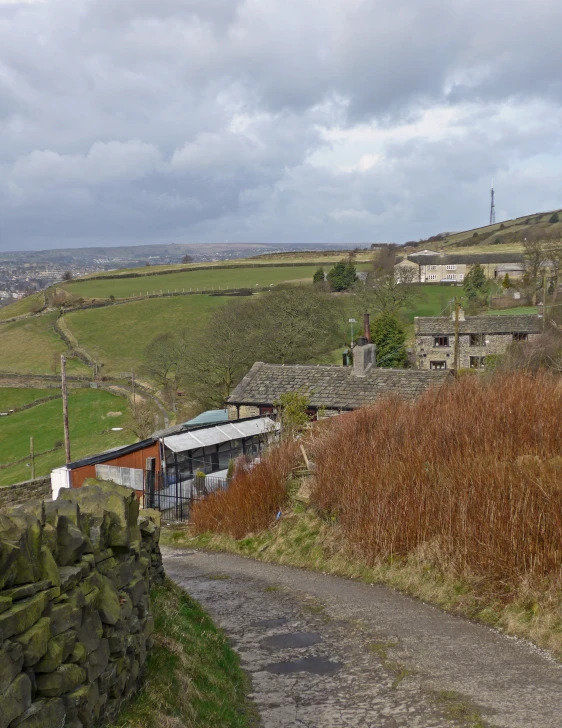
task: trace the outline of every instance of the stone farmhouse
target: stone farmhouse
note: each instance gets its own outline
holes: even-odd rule
[[[353,351],[353,366],[297,365],[273,365],[257,361],[226,400],[230,419],[235,420],[246,417],[272,414],[281,395],[298,391],[307,393],[309,397],[308,414],[314,419],[320,416],[332,416],[373,403],[385,395],[394,394],[409,398],[415,398],[430,388],[443,386],[451,372],[443,371],[426,371],[376,368],[376,347],[365,339],[359,339]]]
[[[459,314],[459,368],[483,369],[485,365],[486,356],[505,353],[508,346],[515,341],[524,341],[533,339],[541,333],[543,319],[535,314],[525,315],[499,315],[465,316],[461,308]],[[455,318],[454,313],[449,317],[418,317],[414,318],[415,338],[415,353],[418,369],[429,371],[442,371],[454,369],[454,356]]]
[[[491,279],[503,278],[508,272],[510,279],[519,279],[525,274],[525,267],[522,255],[517,253],[493,253],[471,254],[456,253],[452,254],[437,253],[432,251],[423,251],[419,253],[409,255],[398,262],[395,267],[399,276],[401,270],[410,269],[414,271],[415,279],[421,283],[462,283],[465,277],[473,265],[480,264],[483,268],[486,276]]]

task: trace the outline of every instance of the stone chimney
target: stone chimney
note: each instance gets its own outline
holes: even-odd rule
[[[365,337],[360,337],[357,341],[355,348],[353,350],[353,365],[352,374],[355,376],[362,377],[366,376],[371,369],[376,365],[376,346],[373,344],[368,342]]]
[[[368,343],[371,343],[370,321],[370,317],[369,313],[365,313],[364,316],[364,336],[367,340]]]
[[[463,308],[459,306],[458,313],[458,318],[459,322],[465,321],[465,313]],[[451,319],[454,323],[455,319],[455,311],[454,307],[453,307],[451,315]]]

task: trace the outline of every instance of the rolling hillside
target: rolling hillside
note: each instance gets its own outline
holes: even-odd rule
[[[210,314],[218,308],[228,303],[231,299],[224,296],[216,296],[196,295],[183,297],[142,300],[115,306],[73,312],[65,315],[66,324],[79,343],[91,356],[104,365],[103,374],[107,376],[114,376],[122,372],[134,369],[138,371],[141,365],[145,348],[157,335],[188,328],[192,333],[194,343],[207,334],[206,323]]]
[[[406,244],[409,252],[421,248],[442,249],[446,252],[464,252],[469,253],[522,251],[522,244],[526,238],[540,240],[560,239],[562,235],[562,210],[556,210],[548,212],[537,213],[462,232],[446,233],[432,237],[415,244]],[[551,222],[552,217],[558,215],[560,222]]]
[[[29,458],[29,438],[34,435],[36,456],[36,476],[48,474],[52,468],[64,464],[64,449],[60,446],[63,440],[62,407],[60,399],[54,399],[24,411],[15,413],[2,419],[0,430],[0,464],[5,465],[24,458],[23,462],[0,468],[0,486],[30,478]],[[129,405],[126,399],[101,390],[77,389],[69,392],[69,420],[73,460],[89,454],[132,442],[136,439],[127,428],[130,423]],[[8,390],[0,390],[3,399],[11,396]],[[121,431],[111,431],[113,427],[125,428]],[[59,445],[57,449],[43,455],[39,454],[51,450]],[[41,390],[28,390],[36,392]]]
[[[62,285],[68,292],[86,299],[99,299],[108,298],[113,295],[116,299],[178,292],[246,288],[261,288],[284,283],[310,283],[317,266],[306,266],[258,267],[223,268],[181,271],[165,274],[136,277],[122,277],[109,279],[99,278],[84,279]]]

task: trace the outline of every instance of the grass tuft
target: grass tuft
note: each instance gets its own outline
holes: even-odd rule
[[[156,588],[152,594],[155,617],[155,645],[148,659],[145,677],[139,692],[121,712],[117,720],[107,728],[159,728],[164,725],[180,728],[252,728],[259,725],[257,714],[247,697],[249,682],[239,663],[239,659],[226,638],[202,609],[188,594],[168,580],[164,586]]]

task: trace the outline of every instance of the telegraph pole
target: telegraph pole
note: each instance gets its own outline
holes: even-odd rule
[[[491,225],[495,224],[496,220],[495,205],[495,194],[493,184],[492,182],[491,195],[490,217],[490,225]]]
[[[69,430],[68,407],[68,400],[66,378],[66,360],[64,355],[61,355],[61,382],[63,405],[63,414],[64,434],[66,461],[67,465],[71,460]]]
[[[137,415],[136,414],[136,404],[135,383],[135,374],[133,369],[132,374],[132,390],[133,410],[133,416]]]
[[[455,308],[455,323],[454,346],[454,375],[456,379],[458,379],[459,359],[459,306],[458,297],[455,296],[454,302]]]
[[[30,447],[31,469],[31,480],[35,480],[35,472],[34,451],[34,438],[32,435],[30,438]]]

